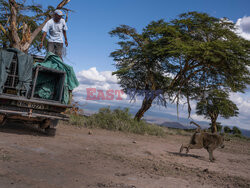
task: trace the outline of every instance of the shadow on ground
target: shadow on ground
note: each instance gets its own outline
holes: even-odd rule
[[[39,136],[43,136],[47,137],[47,136],[42,130],[38,128],[38,126],[27,124],[21,123],[19,122],[7,121],[4,126],[0,126],[0,132],[7,133],[22,135],[28,135]]]
[[[198,159],[204,159],[204,157],[192,154],[181,153],[177,152],[172,152],[166,151],[167,153],[178,156],[185,157],[192,157]]]

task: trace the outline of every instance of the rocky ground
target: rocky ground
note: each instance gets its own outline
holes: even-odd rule
[[[59,188],[63,187],[68,188],[103,187],[138,188],[192,187],[250,187],[250,146],[249,142],[242,140],[232,140],[225,143],[225,148],[215,150],[214,155],[217,160],[213,163],[209,162],[208,158],[208,154],[206,150],[191,150],[189,154],[178,154],[181,143],[189,141],[190,136],[172,135],[168,135],[164,138],[149,136],[143,136],[132,134],[95,129],[92,130],[63,125],[59,126],[55,137],[48,137],[35,130],[18,125],[10,125],[0,129],[0,188],[21,188],[34,187]]]

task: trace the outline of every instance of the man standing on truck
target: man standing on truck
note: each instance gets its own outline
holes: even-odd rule
[[[44,26],[42,30],[44,32],[42,38],[40,46],[41,49],[43,45],[43,42],[48,32],[49,35],[48,40],[48,46],[47,50],[57,55],[62,59],[63,41],[63,35],[65,39],[65,44],[67,48],[68,44],[66,30],[68,29],[65,20],[61,17],[63,16],[63,12],[62,11],[57,9],[58,10],[55,10],[53,18],[48,21]]]

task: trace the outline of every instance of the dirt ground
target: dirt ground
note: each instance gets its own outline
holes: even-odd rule
[[[36,188],[83,188],[88,187],[141,188],[202,187],[250,187],[250,146],[249,142],[243,141],[229,141],[225,143],[225,148],[215,150],[214,155],[217,160],[213,163],[209,162],[208,158],[208,154],[206,150],[191,150],[189,154],[178,154],[181,143],[189,141],[189,136],[181,136],[167,135],[166,138],[162,138],[151,136],[139,136],[139,135],[95,129],[89,135],[89,129],[62,125],[57,128],[57,133],[55,137],[47,137],[35,130],[21,126],[14,125],[10,125],[0,129],[0,188],[25,188],[29,187]]]

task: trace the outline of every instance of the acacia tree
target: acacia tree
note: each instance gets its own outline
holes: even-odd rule
[[[43,10],[41,5],[35,4],[27,5],[25,0],[15,1],[17,0],[0,0],[0,41],[3,48],[10,47],[16,48],[26,53],[32,45],[37,46],[39,41],[38,38],[41,31],[46,22],[51,18],[51,14],[55,8],[51,6],[48,7],[47,10]],[[62,9],[66,11],[70,11],[64,7],[70,0],[62,0],[55,9]]]
[[[157,99],[157,103],[162,105],[166,105],[166,100],[163,95],[167,88],[167,86],[171,80],[170,77],[164,75],[165,71],[165,65],[164,61],[159,59],[157,55],[153,54],[153,51],[149,48],[153,48],[153,44],[150,38],[150,34],[146,34],[146,28],[143,33],[139,34],[135,29],[125,25],[121,25],[121,26],[110,32],[111,36],[117,36],[124,41],[119,42],[121,49],[114,51],[111,55],[117,63],[116,64],[118,71],[112,73],[117,75],[120,80],[119,82],[125,93],[129,94],[132,100],[139,96],[143,97],[142,107],[137,113],[135,117],[136,120],[140,120],[145,112],[150,108],[154,100]]]
[[[250,82],[250,73],[247,67],[250,63],[249,53],[250,49],[250,43],[234,33],[235,28],[234,24],[225,19],[220,19],[212,17],[204,13],[191,12],[180,15],[179,18],[167,23],[162,20],[150,23],[140,34],[128,26],[121,26],[110,32],[112,36],[117,36],[122,40],[118,43],[121,48],[110,54],[115,60],[118,71],[114,72],[120,80],[121,87],[126,91],[130,88],[136,88],[137,85],[154,91],[154,87],[148,87],[146,83],[153,85],[152,83],[158,82],[159,88],[163,89],[164,96],[169,100],[178,104],[181,98],[186,98],[190,114],[191,108],[188,102],[193,99],[202,99],[207,90],[218,89],[236,92],[236,91],[243,92],[246,87]],[[152,102],[144,99],[142,105],[135,118],[139,120],[150,107]],[[152,78],[152,71],[156,75],[160,75]],[[142,72],[139,75],[138,71]]]
[[[202,115],[206,118],[210,120],[211,120],[211,127],[212,133],[218,132],[217,131],[218,127],[217,126],[218,123],[216,121],[219,116],[227,119],[234,116],[237,116],[239,112],[237,106],[230,99],[229,101],[229,96],[226,92],[218,90],[213,90],[203,99],[198,102],[196,108],[196,112],[198,115]]]

